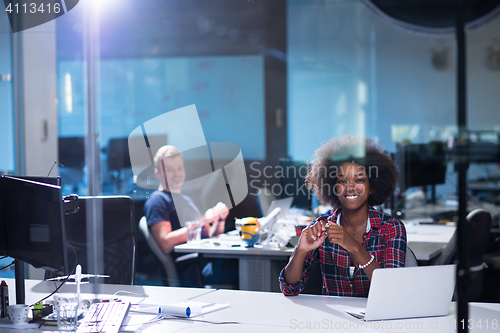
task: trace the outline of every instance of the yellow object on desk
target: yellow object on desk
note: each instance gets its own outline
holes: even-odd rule
[[[246,242],[248,246],[252,246],[260,240],[260,233],[258,229],[260,227],[260,223],[259,223],[257,218],[252,217],[248,217],[248,218],[241,219],[241,228],[239,233],[242,240]]]

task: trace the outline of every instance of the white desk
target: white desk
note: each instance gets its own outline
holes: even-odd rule
[[[286,297],[279,293],[265,293],[241,291],[218,290],[214,293],[198,297],[197,301],[221,303],[230,302],[231,308],[211,314],[209,319],[217,321],[238,321],[245,328],[250,327],[259,332],[309,331],[308,325],[321,331],[368,332],[456,332],[454,326],[456,315],[456,304],[452,302],[449,314],[444,317],[438,317],[363,323],[345,313],[345,309],[352,307],[366,307],[366,298],[334,297],[330,296],[302,295],[291,297]],[[497,332],[500,327],[500,304],[473,303],[469,305],[470,312],[469,316],[477,322],[482,319],[483,329],[475,328],[470,332]],[[220,325],[215,329],[220,329],[219,332],[229,332],[237,328],[240,333],[240,326],[226,325]],[[498,326],[495,330],[490,326],[488,330],[484,325],[485,319],[490,321],[497,319]],[[445,327],[448,322],[449,328]]]
[[[166,288],[155,286],[133,286],[125,285],[103,284],[99,286],[102,294],[109,296],[118,291],[125,291],[137,293],[136,299],[141,299],[141,295],[147,295],[149,303],[159,304],[163,304],[167,301],[172,303],[181,301],[199,296],[203,294],[215,291],[215,289],[189,288],[170,287]],[[60,283],[55,284],[53,281],[25,280],[26,304],[33,304],[54,291]],[[9,287],[9,298],[10,304],[16,304],[15,279],[4,279],[7,283]],[[82,297],[90,299],[94,296],[92,284],[82,284],[81,289]],[[58,291],[62,293],[76,293],[76,284],[66,284]],[[130,297],[130,295],[123,294],[118,297]]]
[[[119,295],[121,299],[133,302],[142,300],[144,294],[147,298],[142,303],[164,305],[189,300],[205,294],[215,292],[215,289],[187,288],[170,287],[146,286],[112,285],[99,285],[100,294],[96,296],[93,292],[93,285],[89,284],[82,284],[81,289],[83,299],[92,299],[96,298],[104,300],[114,298],[113,294],[119,291],[127,291],[138,295],[124,294]],[[25,280],[26,297],[25,304],[32,304],[40,300],[55,290],[56,285],[53,281]],[[9,287],[9,298],[10,304],[16,304],[15,289],[15,279],[4,279],[7,283]],[[163,332],[170,332],[170,330],[165,330],[165,326],[174,330],[181,329],[187,324],[181,321],[179,321],[171,325],[163,325]],[[76,285],[66,284],[58,291],[62,293],[76,293]],[[57,331],[57,327],[44,326],[39,330],[31,330],[31,332],[39,332],[43,331],[52,332]],[[0,328],[0,332],[20,333],[20,330],[4,328]]]
[[[263,248],[257,245],[252,248],[247,248],[245,244],[237,235],[221,235],[217,238],[207,239],[203,239],[199,244],[187,243],[175,246],[174,251],[181,253],[202,253],[205,257],[212,258],[234,258],[238,259],[239,265],[239,290],[270,291],[277,288],[278,281],[278,277],[272,266],[272,260],[287,260],[293,252],[293,248],[287,248],[285,251],[278,248]]]
[[[188,288],[136,286],[102,285],[102,293],[97,297],[103,299],[110,298],[116,290],[126,290],[138,293],[146,292],[148,296],[144,303],[164,305],[191,298],[196,301],[214,303],[229,303],[231,307],[190,319],[170,319],[151,325],[136,328],[146,333],[155,332],[215,332],[219,333],[232,332],[293,332],[307,330],[308,325],[318,328],[322,331],[365,332],[455,332],[456,305],[452,302],[449,315],[442,317],[438,317],[365,323],[356,320],[343,311],[350,307],[364,307],[367,299],[309,295],[301,295],[294,297],[286,297],[279,293],[257,292],[226,290],[211,290]],[[500,328],[500,304],[473,303],[469,305],[470,318],[475,322],[471,332],[498,332],[498,328],[491,327],[495,319]],[[53,283],[26,280],[26,299],[30,302],[40,299],[52,290]],[[10,293],[14,295],[14,279],[7,279]],[[33,330],[34,332],[55,331],[49,327],[43,326],[41,330]],[[1,328],[0,332],[20,332],[17,330]],[[64,286],[67,291],[74,291],[74,286]],[[483,328],[476,327],[480,319]],[[91,286],[85,286],[85,289],[92,290]],[[488,320],[488,328],[484,324]]]
[[[439,255],[444,247],[449,241],[453,235],[456,228],[455,226],[441,225],[434,225],[418,224],[410,222],[405,222],[405,225],[407,233],[407,239],[408,245],[415,254],[418,260],[428,261]]]
[[[455,205],[435,204],[426,204],[409,209],[405,210],[405,221],[408,220],[423,218],[431,216],[433,214],[439,213],[447,211],[458,211],[458,203]],[[484,209],[490,212],[494,216],[500,214],[500,206],[485,202],[478,202],[469,200],[467,203],[467,210],[470,211],[480,208]]]

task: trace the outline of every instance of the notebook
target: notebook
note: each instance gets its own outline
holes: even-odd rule
[[[274,200],[272,201],[266,215],[267,217],[275,208],[279,207],[281,209],[280,216],[281,218],[285,218],[288,214],[288,212],[292,205],[293,199],[293,197],[288,197],[286,198]]]
[[[350,308],[345,311],[354,317],[367,321],[376,320],[399,319],[422,317],[443,316],[448,314],[455,286],[455,275],[456,265],[436,265],[416,267],[381,269],[374,269],[366,308]]]

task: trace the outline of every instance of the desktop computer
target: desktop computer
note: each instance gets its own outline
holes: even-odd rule
[[[23,261],[37,268],[41,268],[61,274],[69,274],[65,237],[63,201],[60,186],[36,181],[21,177],[2,175],[0,179],[0,252],[4,255],[16,259],[16,297],[17,303],[24,303],[24,276]]]
[[[305,185],[305,180],[308,170],[308,166],[307,162],[297,161],[287,158],[280,158],[280,165],[283,175],[280,180],[282,192],[281,198],[293,196],[292,206],[308,210],[311,210],[312,199],[313,195],[309,191]]]
[[[403,191],[411,187],[424,187],[424,192],[427,192],[427,186],[431,186],[432,192],[430,202],[435,204],[435,185],[441,184],[445,184],[446,179],[447,161],[447,146],[442,142],[435,141],[424,144],[402,144],[398,145],[396,155],[396,161],[399,167],[400,179],[400,189]]]

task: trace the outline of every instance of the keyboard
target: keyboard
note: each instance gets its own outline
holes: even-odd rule
[[[123,321],[127,314],[131,306],[130,302],[104,302],[102,303],[95,303],[90,306],[89,310],[81,322],[77,329],[76,333],[90,333],[94,332],[111,333],[118,333]]]

